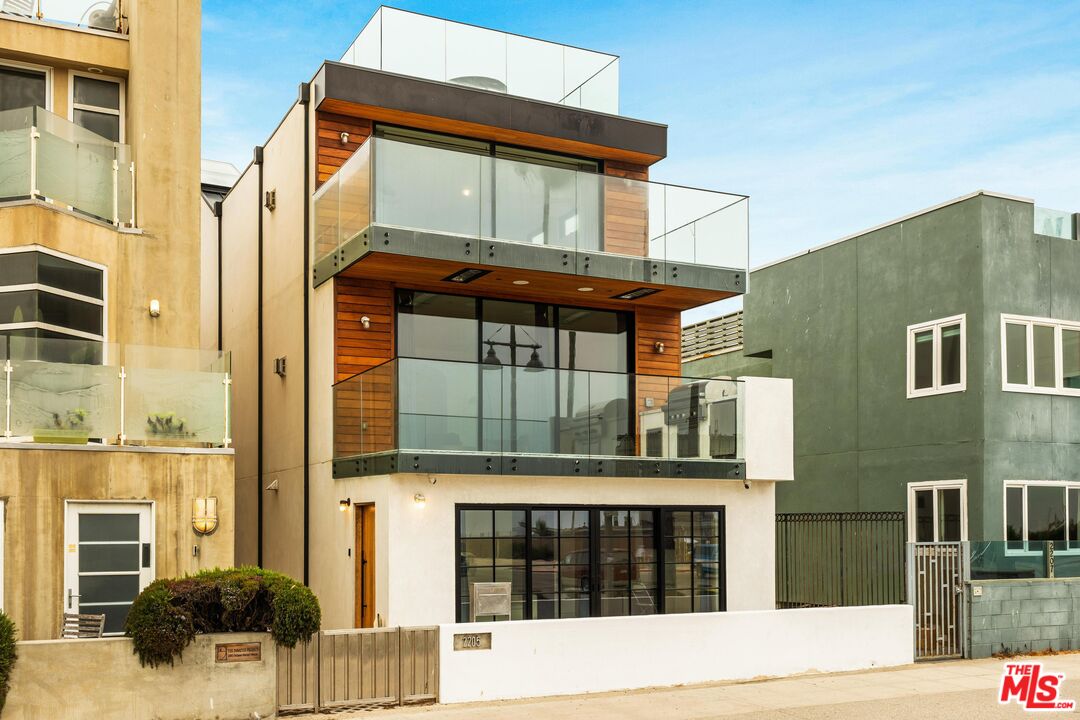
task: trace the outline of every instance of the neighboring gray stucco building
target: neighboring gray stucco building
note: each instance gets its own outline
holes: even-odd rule
[[[753,271],[745,301],[744,349],[683,364],[686,376],[769,375],[794,379],[796,480],[777,489],[777,512],[906,510],[912,540],[1076,539],[1080,483],[1080,247],[1076,215],[1035,208],[1031,200],[978,192]]]

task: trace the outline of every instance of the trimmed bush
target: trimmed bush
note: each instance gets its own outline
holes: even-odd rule
[[[270,632],[277,644],[291,648],[317,631],[321,622],[321,612],[317,599],[310,589],[286,575],[253,567],[208,570],[183,578],[158,580],[147,586],[134,601],[126,621],[126,634],[133,639],[134,650],[143,665],[173,664],[197,634],[224,632]]]
[[[4,612],[0,610],[0,710],[3,709],[10,686],[10,679],[17,657],[17,630],[13,621]]]

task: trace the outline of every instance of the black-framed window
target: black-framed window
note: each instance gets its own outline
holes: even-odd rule
[[[485,505],[458,505],[456,541],[457,565],[457,620],[469,622],[472,582],[511,582],[512,619],[533,619],[721,611],[726,609],[724,507],[497,506]]]
[[[401,390],[398,407],[402,447],[468,451],[549,453],[624,456],[635,455],[632,379],[625,371],[632,366],[632,317],[630,313],[401,289],[396,292],[396,356],[413,382]]]

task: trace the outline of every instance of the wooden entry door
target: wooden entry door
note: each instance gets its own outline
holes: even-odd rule
[[[355,622],[356,627],[371,628],[375,625],[375,505],[359,505],[355,514]]]

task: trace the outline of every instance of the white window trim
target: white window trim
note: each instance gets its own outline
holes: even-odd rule
[[[46,104],[44,109],[51,112],[53,107],[53,68],[48,66],[22,62],[6,59],[0,59],[0,67],[9,67],[17,69],[36,71],[45,73],[45,98]]]
[[[41,286],[46,290],[66,295],[90,302],[99,303],[103,306],[102,326],[104,332],[100,335],[74,330],[35,321],[14,324],[0,324],[0,330],[9,329],[28,329],[35,328],[64,333],[92,340],[97,340],[108,343],[109,313],[109,271],[108,266],[37,244],[24,245],[0,248],[0,255],[35,251],[44,253],[95,269],[102,272],[102,301],[48,286]],[[107,356],[108,350],[106,346],[105,351]]]
[[[907,484],[907,492],[908,542],[916,543],[916,491],[923,490],[932,490],[933,505],[932,512],[934,520],[933,529],[935,539],[934,542],[938,542],[938,531],[939,531],[937,510],[938,496],[937,490],[946,489],[959,489],[961,500],[961,533],[960,542],[966,542],[968,538],[968,519],[967,480],[963,479],[913,482]]]
[[[907,326],[907,398],[912,398],[966,391],[966,367],[967,363],[966,328],[966,313]],[[960,328],[960,383],[941,386],[941,327],[958,324]],[[933,329],[933,383],[930,388],[915,389],[915,334],[929,329]]]
[[[1041,317],[1002,314],[1000,328],[1002,390],[1008,392],[1019,392],[1037,394],[1073,396],[1080,396],[1080,389],[1064,388],[1062,375],[1063,357],[1062,329],[1080,331],[1080,322],[1067,321]],[[1033,329],[1035,325],[1052,327],[1054,331],[1054,365],[1055,387],[1034,386],[1035,371]],[[1027,383],[1021,384],[1008,382],[1008,360],[1006,340],[1006,328],[1008,324],[1026,325],[1026,341]]]
[[[74,123],[74,113],[76,109],[103,114],[110,114],[119,116],[119,143],[126,143],[126,82],[122,77],[72,70],[68,74],[68,120]],[[96,80],[116,83],[119,87],[119,109],[115,111],[109,108],[75,103],[74,96],[75,77],[83,77]]]
[[[1042,554],[1042,548],[1028,549],[1028,542],[1034,542],[1041,543],[1046,541],[1028,541],[1028,497],[1027,488],[1032,486],[1055,487],[1062,488],[1065,495],[1065,524],[1067,537],[1069,521],[1067,489],[1080,489],[1080,482],[1036,480],[1008,480],[1003,484],[1002,499],[1003,540],[1006,542],[1005,555]],[[1007,492],[1008,488],[1022,488],[1022,531],[1023,541],[1008,541],[1008,517]],[[1080,542],[1077,547],[1061,551],[1055,551],[1056,554],[1080,555]],[[1008,542],[1024,542],[1024,549],[1012,549],[1008,548]]]

